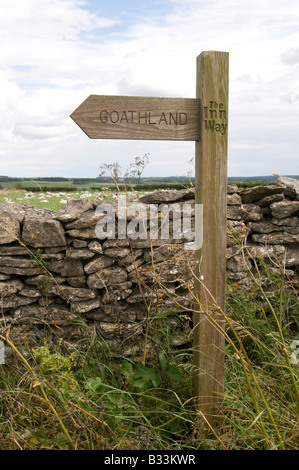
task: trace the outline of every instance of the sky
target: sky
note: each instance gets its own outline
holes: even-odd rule
[[[137,156],[149,154],[150,161],[144,172],[144,176],[185,176],[193,172],[193,165],[188,162],[194,157],[195,143],[183,141],[113,140],[89,139],[69,116],[90,94],[195,98],[196,85],[196,57],[203,51],[215,50],[229,52],[229,119],[228,142],[228,176],[299,175],[299,4],[298,0],[99,0],[0,0],[0,175],[21,177],[56,176],[97,178],[101,163],[119,162],[124,171]]]

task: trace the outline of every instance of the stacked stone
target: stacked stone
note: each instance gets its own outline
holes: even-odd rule
[[[175,345],[185,345],[190,336],[189,322],[185,312],[193,306],[189,289],[193,286],[194,250],[185,250],[184,244],[191,241],[185,233],[180,239],[173,236],[170,220],[170,239],[150,239],[151,221],[146,217],[147,239],[118,238],[112,239],[106,238],[99,240],[96,233],[96,226],[103,216],[95,210],[102,201],[71,200],[57,212],[46,209],[37,209],[29,205],[14,203],[0,204],[0,295],[1,307],[0,328],[1,334],[9,334],[12,340],[21,343],[39,341],[48,334],[74,343],[93,334],[103,339],[113,353],[123,355],[138,354],[143,346],[143,339],[149,316],[163,316],[172,329],[172,337]],[[276,185],[258,186],[240,191],[236,185],[228,185],[227,206],[227,276],[239,287],[247,288],[250,284],[248,268],[253,258],[263,258],[272,264],[271,269],[285,272],[295,287],[299,287],[299,180],[279,177]],[[151,204],[176,204],[181,208],[188,203],[194,209],[194,189],[178,191],[157,191],[134,200],[128,200],[127,204],[142,203],[147,215]],[[118,200],[109,203],[115,208],[117,226],[118,220]]]
[[[257,186],[239,191],[237,186],[231,184],[228,188],[228,202],[227,213],[228,223],[227,274],[238,286],[245,287],[250,286],[250,279],[248,275],[248,267],[250,267],[250,259],[262,258],[272,265],[270,269],[279,273],[284,273],[291,281],[294,287],[299,288],[299,180],[280,176],[277,180],[277,184],[273,185]]]
[[[85,326],[92,327],[96,335],[100,335],[113,352],[123,355],[138,353],[142,347],[143,332],[148,314],[165,314],[173,329],[173,341],[176,346],[187,342],[189,333],[176,316],[168,313],[172,310],[178,310],[170,296],[176,294],[183,298],[184,309],[191,305],[187,282],[192,282],[190,274],[191,251],[187,253],[182,247],[185,238],[173,239],[170,231],[170,240],[130,239],[98,239],[96,235],[96,224],[103,218],[95,210],[102,201],[69,200],[67,205],[56,212],[45,209],[40,210],[24,204],[14,203],[0,205],[0,283],[2,318],[2,335],[9,329],[11,339],[20,342],[43,338],[50,325],[54,335],[68,341],[77,341],[91,334]],[[149,204],[176,200],[181,204],[187,199],[194,198],[194,190],[177,192],[169,191],[158,192],[135,201],[149,209]],[[118,207],[117,201],[109,203],[115,209],[117,226]],[[135,200],[128,200],[127,204],[133,204]],[[146,221],[147,228],[150,229],[150,221]]]

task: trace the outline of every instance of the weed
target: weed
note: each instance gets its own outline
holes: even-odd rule
[[[221,332],[226,338],[225,383],[220,426],[214,429],[203,415],[210,430],[210,436],[202,436],[198,421],[198,412],[191,406],[192,350],[187,343],[179,347],[173,346],[174,331],[171,326],[171,318],[181,319],[174,311],[163,311],[159,302],[148,306],[148,315],[144,323],[146,330],[145,343],[153,345],[149,355],[145,347],[140,359],[113,357],[102,337],[79,317],[80,326],[86,329],[85,338],[71,349],[61,340],[53,351],[47,343],[34,347],[25,358],[8,337],[1,337],[14,351],[18,361],[4,364],[0,369],[0,449],[67,449],[88,450],[111,449],[174,449],[232,449],[236,450],[267,449],[299,449],[298,422],[299,397],[297,384],[299,376],[298,364],[291,360],[292,342],[299,338],[298,311],[298,295],[284,276],[271,270],[263,260],[249,264],[247,257],[251,287],[243,291],[228,280],[226,310],[222,314],[227,326]],[[180,308],[183,304],[180,298],[164,289]],[[247,249],[242,247],[245,257]],[[144,286],[140,283],[141,293]]]

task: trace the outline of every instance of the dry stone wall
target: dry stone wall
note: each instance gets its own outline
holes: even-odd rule
[[[149,232],[152,222],[147,218],[151,207],[166,204],[175,204],[180,208],[190,205],[194,213],[194,189],[178,191],[157,191],[134,200],[128,200],[127,205],[141,203],[146,215],[143,222],[147,230],[146,238],[120,237],[120,218],[118,200],[109,202],[115,213],[116,238],[98,239],[96,231],[97,224],[104,216],[96,211],[101,201],[71,200],[57,212],[46,209],[39,210],[29,205],[14,203],[0,204],[0,282],[1,306],[0,331],[17,344],[41,342],[46,337],[54,343],[62,338],[64,342],[75,345],[92,335],[101,340],[116,355],[138,355],[143,348],[145,331],[151,323],[152,318],[159,318],[159,326],[171,327],[173,344],[177,346],[186,344],[190,338],[190,323],[186,314],[193,304],[189,289],[193,286],[194,251],[185,249],[185,244],[190,242],[190,234],[184,233],[179,239],[172,235],[173,220],[170,216],[170,239],[150,239]],[[291,178],[279,177],[276,185],[258,186],[240,191],[236,185],[228,185],[227,206],[227,278],[238,288],[249,288],[251,280],[248,274],[248,266],[253,258],[262,258],[271,264],[271,269],[278,271],[285,269],[294,286],[299,288],[299,181]],[[154,339],[149,335],[147,345],[150,351],[154,344]],[[126,221],[134,220],[133,211]]]
[[[227,209],[228,227],[227,250],[227,277],[236,283],[236,287],[249,287],[251,282],[247,267],[250,266],[250,259],[263,259],[271,265],[270,269],[275,272],[286,274],[295,288],[299,289],[299,180],[285,177],[279,177],[276,185],[258,186],[240,191],[234,185],[228,186],[228,204]]]

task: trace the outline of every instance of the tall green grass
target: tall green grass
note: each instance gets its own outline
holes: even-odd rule
[[[72,347],[60,339],[52,349],[51,342],[43,342],[27,348],[16,346],[9,336],[0,336],[12,353],[12,358],[0,367],[0,449],[16,450],[21,449],[67,449],[86,450],[115,449],[198,450],[203,449],[250,450],[255,449],[280,450],[299,449],[298,413],[299,407],[298,383],[299,365],[291,361],[292,341],[299,338],[299,306],[297,293],[285,276],[272,272],[267,264],[261,260],[250,265],[251,286],[244,291],[235,283],[227,282],[227,312],[222,312],[226,322],[224,334],[226,339],[225,386],[220,424],[207,435],[202,434],[198,423],[196,410],[192,407],[192,344],[177,348],[172,345],[173,332],[169,318],[174,312],[166,312],[157,306],[144,323],[144,339],[152,342],[151,353],[138,358],[114,356],[103,338],[88,324],[78,317],[78,326],[87,333]],[[189,311],[177,316],[179,321],[185,322]],[[180,305],[180,298],[176,296],[175,301]],[[52,331],[52,341],[55,328],[48,326]]]
[[[234,353],[228,359],[229,365],[226,372],[226,392],[224,402],[226,408],[227,425],[235,440],[235,448],[243,448],[243,440],[249,448],[282,449],[298,449],[299,445],[298,421],[299,417],[299,364],[291,362],[292,350],[291,345],[294,340],[299,338],[299,311],[298,294],[290,282],[278,273],[271,272],[268,265],[262,260],[254,262],[254,270],[251,274],[251,286],[246,292],[233,284],[228,284],[227,321],[227,348]]]

